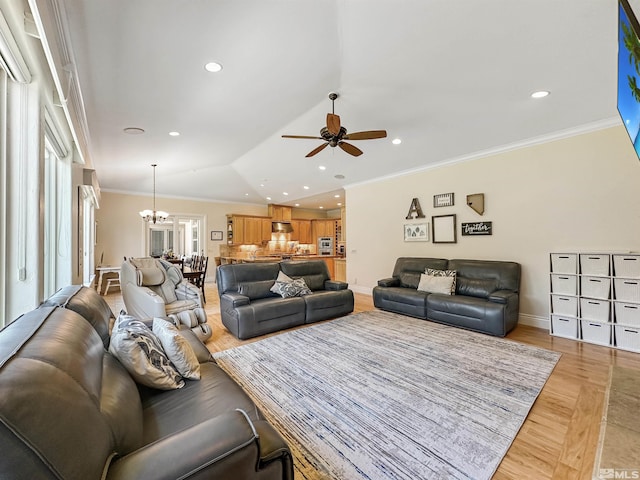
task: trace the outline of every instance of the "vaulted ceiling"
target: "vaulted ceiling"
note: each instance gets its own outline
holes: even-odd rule
[[[334,193],[349,185],[446,162],[459,160],[573,131],[618,122],[616,108],[617,4],[615,0],[367,0],[31,0],[37,4],[58,3],[65,37],[71,47],[68,69],[81,90],[87,125],[87,157],[97,172],[102,189],[146,194],[152,191],[152,162],[157,164],[157,193],[163,195],[229,202],[300,204],[310,208],[335,208]],[[317,135],[331,109],[328,93],[339,92],[334,108],[348,131],[387,129],[388,139],[353,141],[365,154],[355,158],[338,148],[327,148],[309,159],[304,156],[322,141],[280,138],[282,134]],[[206,71],[203,65],[214,60],[224,67],[218,74]],[[531,99],[530,94],[541,89],[551,92],[545,99]],[[132,135],[123,132],[130,127],[144,129],[144,134]],[[390,143],[395,137],[403,140],[399,146]]]

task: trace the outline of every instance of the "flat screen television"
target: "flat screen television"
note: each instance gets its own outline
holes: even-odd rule
[[[627,0],[618,0],[618,10],[619,14],[618,25],[618,73],[617,106],[618,110],[638,157],[640,158],[640,31],[640,25]]]

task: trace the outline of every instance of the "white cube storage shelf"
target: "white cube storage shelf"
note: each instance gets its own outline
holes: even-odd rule
[[[581,331],[582,339],[586,342],[609,346],[611,343],[611,324],[585,320],[581,320]]]
[[[579,254],[580,266],[580,272],[582,275],[605,276],[609,276],[610,272],[610,261],[611,263],[610,255],[598,254]]]
[[[587,320],[599,322],[609,322],[611,313],[611,306],[609,300],[602,300],[598,299],[581,297],[579,302],[580,306],[580,318],[583,320]]]
[[[577,317],[578,313],[578,299],[576,296],[558,295],[553,294],[552,297],[552,312],[559,315]]]
[[[593,298],[608,299],[610,298],[611,288],[611,279],[608,277],[583,276],[580,277],[580,295]]]
[[[614,275],[617,277],[636,278],[640,278],[640,254],[636,255],[635,254],[625,255],[615,255],[614,253],[613,257]]]
[[[636,352],[640,352],[640,328],[635,328],[629,327],[622,325],[615,325],[616,346],[621,349],[628,350]]]
[[[559,315],[551,314],[551,324],[552,334],[558,336],[566,338],[574,339],[578,338],[578,322],[577,318],[573,317],[566,317]]]
[[[550,253],[550,331],[552,335],[615,348],[640,352],[640,254],[585,252]]]
[[[619,302],[614,302],[614,311],[617,324],[621,324],[634,327],[640,327],[640,304],[629,303]]]
[[[614,283],[615,297],[619,301],[640,302],[640,279],[624,278],[613,278]]]
[[[577,295],[578,291],[578,279],[577,275],[559,274],[551,274],[552,292],[563,295]]]

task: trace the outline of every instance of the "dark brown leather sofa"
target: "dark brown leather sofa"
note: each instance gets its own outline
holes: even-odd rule
[[[63,289],[34,310],[24,314],[0,331],[0,475],[2,479],[128,480],[223,479],[293,479],[292,457],[284,440],[262,416],[254,404],[235,382],[218,367],[206,348],[189,329],[181,332],[195,350],[201,365],[201,381],[187,380],[185,386],[179,390],[162,391],[138,386],[117,359],[109,353],[109,330],[113,315],[108,305],[93,289],[71,286]]]

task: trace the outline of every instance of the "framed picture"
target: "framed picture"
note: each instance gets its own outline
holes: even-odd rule
[[[429,226],[427,222],[422,224],[404,224],[404,242],[410,242],[419,241],[424,242],[429,241]]]
[[[457,243],[456,230],[456,217],[455,213],[450,215],[432,216],[432,243]]]
[[[434,208],[441,207],[454,206],[454,193],[448,193],[442,194],[434,195]]]
[[[211,240],[214,241],[219,241],[223,240],[223,232],[221,231],[211,231]]]

